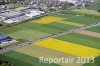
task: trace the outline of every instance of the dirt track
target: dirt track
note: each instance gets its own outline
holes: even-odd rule
[[[93,31],[82,30],[78,30],[77,33],[90,36],[98,38],[100,38],[100,33],[92,32]]]

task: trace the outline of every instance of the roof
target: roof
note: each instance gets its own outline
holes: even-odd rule
[[[2,33],[0,33],[0,40],[5,38],[8,37],[8,36]]]
[[[17,11],[25,10],[31,8],[29,7],[19,7],[21,8],[16,8]]]
[[[77,0],[58,0],[61,1],[66,1],[70,3],[76,3]]]
[[[7,17],[15,16],[18,15],[23,14],[18,12],[12,11],[11,12],[1,13],[0,16]]]

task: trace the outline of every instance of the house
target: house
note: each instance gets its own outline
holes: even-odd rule
[[[81,6],[85,7],[85,5],[86,5],[94,1],[95,0],[58,0],[60,1],[64,1],[62,2],[68,1],[66,2],[71,3],[75,5],[76,6]]]

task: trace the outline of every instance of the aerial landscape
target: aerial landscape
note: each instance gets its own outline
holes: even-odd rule
[[[100,0],[0,0],[0,66],[100,66]]]

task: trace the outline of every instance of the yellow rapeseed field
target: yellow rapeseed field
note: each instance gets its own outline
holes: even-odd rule
[[[98,49],[93,48],[84,46],[77,44],[73,43],[60,40],[51,38],[48,39],[34,43],[39,46],[40,46],[54,50],[66,53],[78,56],[85,57],[94,57],[98,55],[99,53],[100,55],[100,50]]]
[[[58,21],[63,20],[63,18],[50,16],[46,16],[44,17],[43,17],[37,20],[33,20],[33,22],[42,24],[46,24]]]

